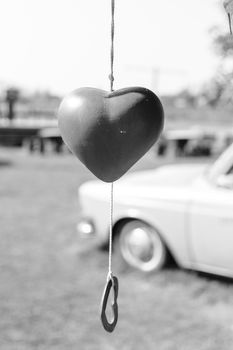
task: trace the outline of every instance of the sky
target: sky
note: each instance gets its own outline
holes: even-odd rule
[[[110,70],[110,27],[111,21],[110,0],[0,0],[0,89],[12,85],[29,90],[48,90],[55,93],[64,94],[82,86],[90,86],[109,90],[109,83],[108,77]],[[213,75],[217,67],[219,60],[214,51],[210,31],[214,26],[219,27],[222,32],[228,32],[227,19],[221,0],[115,0],[116,5],[115,16],[115,38],[114,89],[130,86],[143,86],[151,89],[159,94],[168,94],[177,92],[185,88],[198,89]]]

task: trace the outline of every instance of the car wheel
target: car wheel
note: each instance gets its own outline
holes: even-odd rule
[[[160,269],[165,265],[168,253],[166,247],[157,231],[152,227],[145,223],[138,220],[134,220],[126,223],[124,225],[121,229],[117,241],[117,249],[123,261],[129,266],[141,271],[145,272],[149,272],[156,271]]]

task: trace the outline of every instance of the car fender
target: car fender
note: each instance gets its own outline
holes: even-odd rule
[[[159,202],[153,203],[153,208],[149,205],[141,207],[134,207],[126,205],[117,206],[116,212],[118,216],[114,216],[114,226],[123,220],[132,220],[136,219],[147,223],[157,231],[175,260],[181,267],[191,267],[190,244],[188,234],[188,207],[187,203],[163,203]]]

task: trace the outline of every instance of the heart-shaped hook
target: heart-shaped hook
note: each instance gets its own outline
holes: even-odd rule
[[[107,332],[113,332],[117,323],[118,317],[118,306],[117,302],[118,292],[119,286],[117,277],[113,276],[109,276],[111,277],[108,277],[106,285],[104,291],[101,304],[101,318],[102,324],[104,328]],[[113,319],[110,323],[108,320],[106,314],[106,309],[110,292],[111,288],[113,288],[113,299],[112,303]]]

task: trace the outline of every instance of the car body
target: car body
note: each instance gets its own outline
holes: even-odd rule
[[[114,184],[113,233],[121,253],[122,258],[126,263],[143,271],[150,271],[157,270],[163,266],[168,255],[172,256],[180,267],[233,277],[233,144],[211,165],[200,164],[166,165],[153,170],[148,170],[132,173],[125,176]],[[92,181],[83,184],[79,189],[79,199],[82,211],[82,216],[77,226],[79,231],[83,233],[90,233],[95,234],[100,243],[108,243],[109,221],[110,184],[99,181]]]

